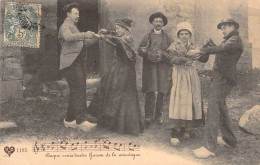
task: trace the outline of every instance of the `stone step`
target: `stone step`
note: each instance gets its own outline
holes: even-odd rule
[[[0,122],[0,130],[5,129],[11,128],[15,128],[18,126],[13,122]]]

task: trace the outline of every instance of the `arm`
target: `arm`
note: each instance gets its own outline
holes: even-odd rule
[[[68,42],[82,41],[87,38],[87,37],[86,33],[82,32],[72,34],[72,33],[69,28],[68,26],[62,26],[60,30],[60,33],[63,39]]]
[[[205,47],[200,49],[201,51],[206,53],[207,54],[218,54],[224,52],[240,49],[242,49],[241,44],[241,42],[238,36],[234,36],[232,37],[225,42],[220,44],[221,45],[209,47]]]
[[[138,50],[138,55],[142,57],[143,57],[147,56],[147,52],[146,52],[142,50],[146,48],[143,47],[147,47],[146,50],[148,48],[147,45],[148,47],[149,42],[148,44],[149,40],[148,42],[149,34],[147,34],[147,36],[146,34],[140,43],[137,52]]]
[[[171,64],[181,65],[186,63],[187,62],[191,60],[191,59],[186,57],[182,57],[178,56],[178,52],[176,47],[174,43],[172,43],[169,47],[167,51],[162,51],[162,54],[164,61],[168,61]]]
[[[171,51],[171,50],[168,52],[164,51],[162,52],[163,58],[171,64],[181,65],[186,63],[186,62],[190,61],[190,59],[186,57],[179,57],[177,52],[175,51]]]

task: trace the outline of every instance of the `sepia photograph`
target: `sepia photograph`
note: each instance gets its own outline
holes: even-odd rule
[[[0,0],[0,155],[0,165],[46,165],[72,164],[83,165],[125,164],[135,165],[260,165],[260,0],[86,0]]]

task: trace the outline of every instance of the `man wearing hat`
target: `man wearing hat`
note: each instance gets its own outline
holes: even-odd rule
[[[145,35],[140,44],[138,50],[139,56],[143,57],[142,86],[142,90],[146,93],[145,102],[145,120],[146,124],[150,124],[153,118],[154,107],[155,109],[155,118],[160,125],[163,121],[162,115],[163,107],[163,101],[164,95],[168,92],[170,88],[171,68],[169,64],[161,58],[161,52],[167,50],[172,41],[168,34],[162,29],[167,23],[167,19],[165,15],[160,12],[156,12],[150,16],[149,21],[153,25],[153,29],[149,33]],[[156,97],[155,92],[158,92]]]
[[[67,16],[60,28],[58,35],[59,40],[62,46],[60,58],[60,64],[59,68],[62,72],[66,79],[70,90],[68,107],[66,115],[64,122],[65,127],[77,128],[77,127],[84,131],[86,131],[91,127],[95,126],[96,119],[88,114],[86,112],[86,50],[86,46],[89,46],[97,41],[97,38],[94,38],[94,33],[89,31],[87,32],[79,32],[79,31],[76,25],[79,19],[79,7],[77,3],[72,3],[67,5],[62,9],[66,12]]]
[[[224,41],[219,45],[210,47],[206,47],[199,49],[201,50],[190,51],[190,55],[198,53],[205,57],[211,54],[216,54],[215,60],[212,73],[213,77],[210,87],[209,102],[206,121],[205,132],[204,136],[205,146],[198,149],[194,151],[195,156],[199,158],[206,158],[210,156],[214,156],[216,154],[214,152],[218,144],[235,147],[237,143],[237,139],[233,132],[226,102],[226,98],[230,93],[232,89],[237,83],[237,73],[236,65],[243,52],[243,44],[238,32],[239,26],[237,22],[232,19],[227,19],[222,21],[218,24],[217,28],[223,32],[224,37]],[[222,133],[222,137],[218,137],[218,131],[219,127]]]

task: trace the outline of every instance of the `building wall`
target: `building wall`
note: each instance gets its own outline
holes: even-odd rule
[[[18,2],[14,0],[1,0],[1,23],[0,27],[1,31],[0,42],[0,62],[1,66],[0,73],[0,100],[4,100],[10,98],[22,98],[22,90],[28,77],[34,77],[30,74],[37,74],[42,79],[48,79],[43,76],[45,75],[51,77],[50,75],[56,71],[55,67],[57,68],[57,10],[57,0],[35,0],[31,1],[25,0],[19,0],[19,2],[25,2],[42,3],[41,31],[40,48],[31,48],[9,47],[3,47],[3,31],[4,5],[5,2]],[[39,70],[42,73],[34,73]],[[26,76],[28,72],[30,76]]]
[[[211,38],[218,44],[223,40],[221,32],[216,27],[217,25],[222,19],[231,17],[240,23],[240,33],[245,45],[245,50],[238,64],[238,69],[242,71],[247,70],[252,68],[252,60],[251,45],[248,41],[248,27],[247,0],[216,0],[212,1],[206,0],[144,0],[140,1],[134,0],[130,1],[126,0],[99,0],[99,8],[101,17],[100,28],[108,28],[113,29],[114,25],[114,21],[118,18],[127,17],[134,20],[134,25],[132,28],[133,33],[137,46],[145,34],[150,31],[152,27],[148,20],[149,16],[156,11],[162,11],[168,18],[169,24],[164,28],[176,41],[176,26],[179,22],[186,21],[190,22],[192,24],[194,33],[192,39],[199,49],[206,39]],[[101,58],[103,70],[109,67],[110,62],[113,58],[113,52],[109,50],[112,48],[101,42]],[[198,69],[211,69],[214,61],[214,56],[211,56],[209,62],[205,64],[198,64]],[[141,72],[141,59],[138,59],[137,66],[137,72]]]
[[[3,47],[3,27],[4,7],[4,1],[1,1],[1,17],[0,31],[1,29],[0,38],[0,89],[0,101],[5,100],[9,98],[21,98],[22,96],[22,70],[21,65],[22,53],[21,48],[15,47]]]
[[[249,32],[249,40],[252,44],[252,61],[253,68],[260,68],[260,30],[259,32],[260,26],[260,1],[258,0],[249,0],[248,16]]]

